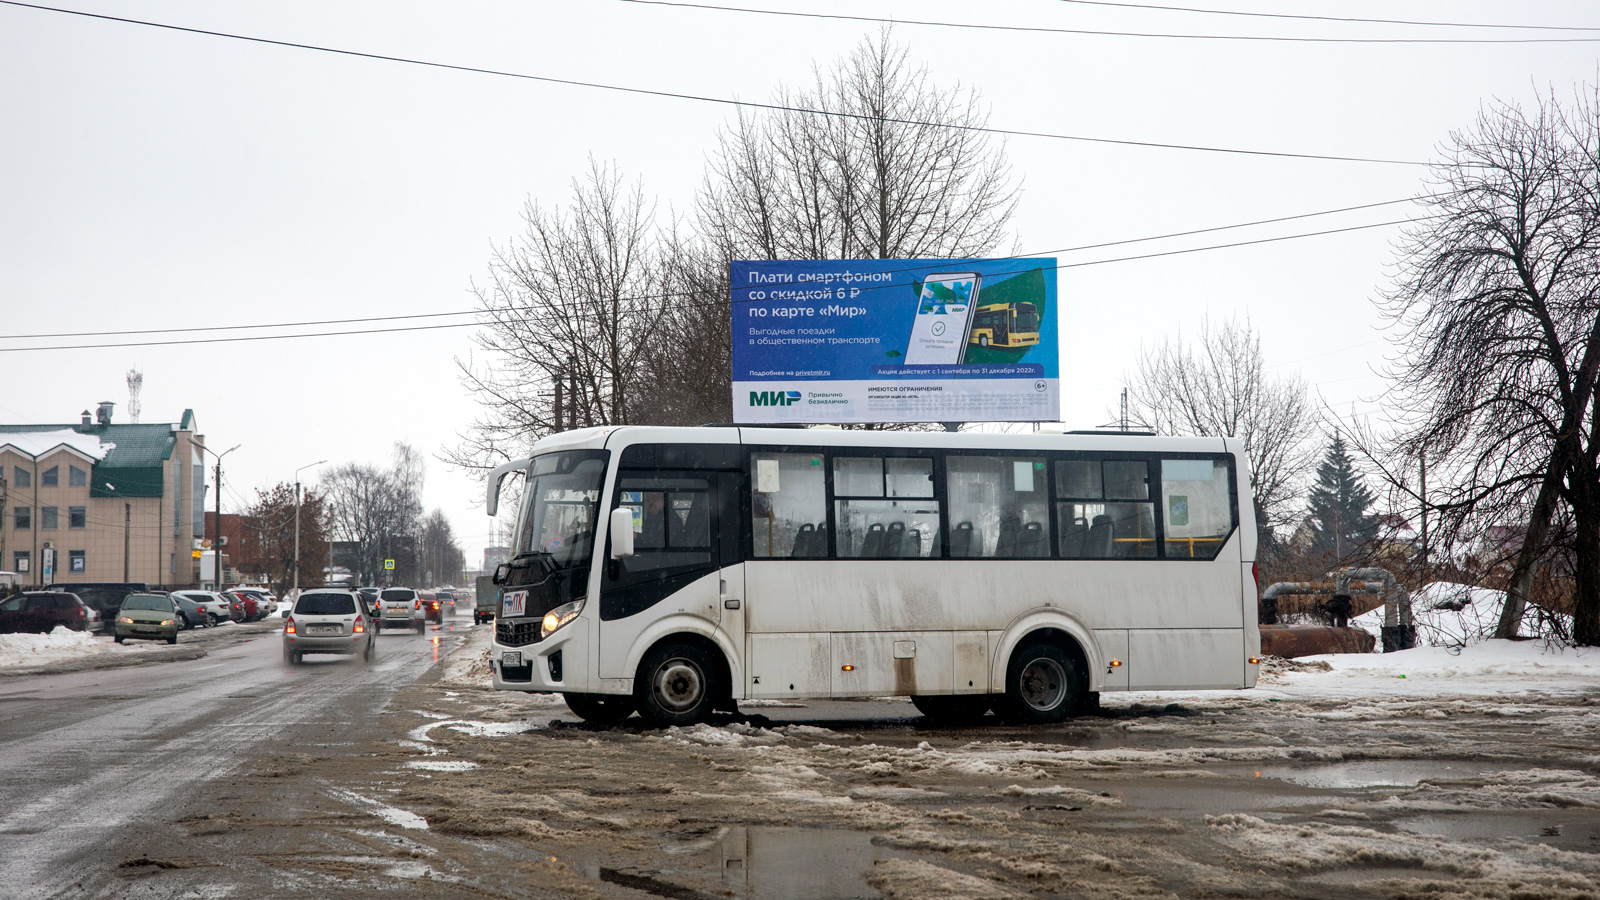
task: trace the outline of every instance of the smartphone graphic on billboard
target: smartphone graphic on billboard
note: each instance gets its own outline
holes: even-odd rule
[[[905,363],[930,365],[962,363],[980,287],[980,275],[974,272],[930,274],[923,283],[918,300],[918,308],[905,355]]]

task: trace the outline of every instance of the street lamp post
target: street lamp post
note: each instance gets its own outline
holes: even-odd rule
[[[242,444],[233,446],[219,455],[211,451],[202,444],[195,444],[204,451],[212,454],[216,461],[215,472],[216,497],[215,504],[215,532],[212,538],[213,572],[215,588],[220,589],[222,585],[221,545],[220,541],[221,533],[220,503],[222,482],[221,477],[221,464],[223,457],[240,448]]]
[[[297,468],[294,472],[295,484],[294,548],[292,570],[292,583],[291,598],[297,597],[299,586],[298,581],[299,567],[301,484],[299,478],[299,473],[305,469],[325,464],[327,460],[323,460]]]

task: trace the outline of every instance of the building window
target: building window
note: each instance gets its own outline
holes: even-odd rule
[[[40,508],[40,522],[39,526],[41,530],[54,530],[58,528],[59,522],[59,508],[55,506],[46,506]]]
[[[15,551],[13,555],[13,571],[19,573],[28,573],[31,569],[31,560],[29,551]]]
[[[42,487],[57,487],[59,484],[59,466],[53,466],[42,471],[40,482]]]
[[[74,487],[82,487],[87,485],[87,472],[74,466],[69,466],[69,486]]]
[[[69,566],[68,571],[72,573],[82,573],[86,571],[85,551],[81,550],[69,550]]]
[[[86,527],[86,507],[82,506],[69,506],[69,528],[74,529],[82,529]]]
[[[13,487],[18,489],[27,488],[31,488],[31,471],[19,467],[13,467],[14,472],[13,479]]]
[[[14,528],[18,530],[25,530],[32,528],[32,522],[31,507],[23,506],[14,507]]]

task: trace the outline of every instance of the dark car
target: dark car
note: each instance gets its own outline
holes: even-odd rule
[[[418,591],[421,600],[424,613],[424,621],[442,624],[443,614],[443,602],[435,592]]]
[[[63,583],[58,582],[46,586],[46,590],[73,593],[101,616],[100,627],[105,631],[114,633],[117,615],[123,601],[129,594],[148,592],[147,583],[97,583],[93,582]]]
[[[99,621],[99,615],[73,593],[48,591],[44,592],[27,592],[13,596],[0,603],[0,633],[48,633],[58,626],[64,626],[77,631],[91,630]]]
[[[172,599],[178,604],[181,613],[180,622],[182,628],[202,627],[209,625],[211,620],[211,615],[206,608],[194,600],[180,595],[172,595]]]

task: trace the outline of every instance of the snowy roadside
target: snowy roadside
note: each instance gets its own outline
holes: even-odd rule
[[[108,636],[75,631],[59,626],[47,634],[0,634],[0,677],[48,674],[197,659],[207,655],[206,645],[246,638],[281,629],[281,623],[269,619],[254,623],[226,625],[180,633],[178,645],[170,645],[160,641],[131,641],[119,645]]]

